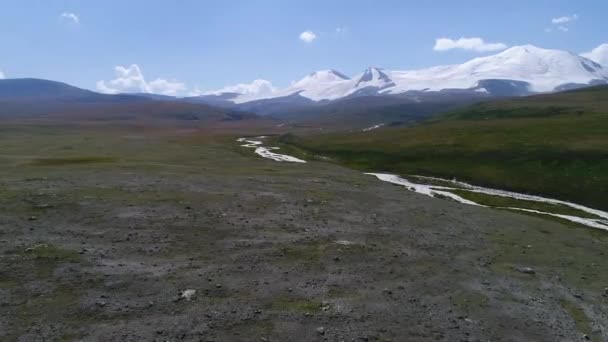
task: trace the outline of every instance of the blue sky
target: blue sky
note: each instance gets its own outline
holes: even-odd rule
[[[110,83],[116,76],[116,66],[124,66],[123,75],[145,77],[147,83],[161,78],[152,88],[162,90],[166,84],[180,84],[178,92],[184,94],[196,88],[210,90],[237,83],[265,79],[281,88],[313,71],[323,69],[335,69],[351,76],[371,65],[391,69],[408,69],[462,62],[472,58],[498,52],[456,48],[440,51],[433,50],[437,38],[481,38],[487,43],[511,45],[533,44],[540,47],[565,49],[581,53],[608,42],[608,1],[450,1],[338,1],[273,1],[154,1],[148,0],[106,1],[35,1],[21,0],[17,1],[1,1],[0,22],[0,69],[8,78],[34,77],[58,80],[89,89],[96,89],[97,81],[104,80],[107,87],[118,87],[120,83]],[[134,64],[138,65],[138,71],[128,68]]]

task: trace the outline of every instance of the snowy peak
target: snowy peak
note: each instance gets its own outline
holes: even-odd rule
[[[395,86],[395,83],[389,75],[389,73],[383,69],[374,67],[371,67],[366,69],[363,73],[359,75],[355,78],[356,82],[352,87],[352,89],[346,95],[351,95],[355,94],[360,95],[365,95],[372,94],[381,90]]]
[[[293,84],[294,87],[298,87],[310,85],[339,82],[349,80],[349,78],[342,74],[336,71],[332,70],[320,70],[322,71],[317,71],[310,74],[305,77],[299,81]]]
[[[374,67],[370,67],[365,70],[358,79],[356,86],[358,87],[363,84],[386,84],[393,83],[392,79],[387,75],[383,69]]]

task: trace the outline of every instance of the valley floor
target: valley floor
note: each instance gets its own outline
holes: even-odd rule
[[[3,126],[0,137],[0,307],[0,340],[185,341],[403,341],[460,340],[567,341],[608,339],[608,235],[605,231],[488,208],[475,207],[413,193],[350,169],[324,162],[286,163],[261,158],[235,141],[237,136],[212,136],[190,132],[165,132],[77,127]]]

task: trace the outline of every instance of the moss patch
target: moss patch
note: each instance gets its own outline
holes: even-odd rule
[[[84,164],[107,163],[113,162],[116,160],[114,158],[108,157],[84,156],[79,157],[52,158],[39,158],[35,159],[30,162],[31,165],[42,166],[54,166],[75,165]]]
[[[313,300],[304,298],[290,297],[278,297],[268,304],[267,308],[271,310],[304,313],[311,312],[309,313],[320,311],[321,307],[321,302]]]
[[[575,323],[576,328],[580,333],[588,335],[592,340],[597,342],[601,341],[600,336],[598,335],[594,336],[593,332],[592,334],[591,322],[587,315],[585,314],[584,310],[575,304],[570,301],[564,299],[560,301],[561,305],[566,311]]]

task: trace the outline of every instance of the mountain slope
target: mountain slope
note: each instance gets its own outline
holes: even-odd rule
[[[30,78],[24,78],[20,79],[0,79],[0,101],[24,102],[26,104],[35,105],[37,101],[62,103],[79,102],[87,103],[88,102],[134,102],[149,101],[148,97],[131,94],[119,94],[115,95],[103,94],[83,89],[64,83],[50,80]]]

